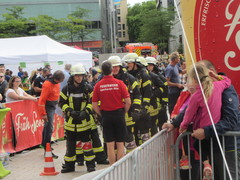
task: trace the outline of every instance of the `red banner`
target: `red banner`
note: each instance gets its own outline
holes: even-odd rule
[[[24,101],[15,102],[11,103],[7,103],[6,106],[12,109],[6,116],[4,120],[2,125],[0,134],[2,138],[0,138],[0,148],[1,146],[0,152],[15,152],[19,151],[41,144],[42,138],[42,132],[44,124],[44,121],[40,118],[38,110],[38,106],[37,102],[26,100]],[[64,118],[59,115],[55,113],[54,120],[54,126],[53,139],[58,139],[64,137]]]

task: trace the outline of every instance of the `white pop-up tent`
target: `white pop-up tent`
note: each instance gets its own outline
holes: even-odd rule
[[[21,63],[26,64],[26,68],[22,68],[29,72],[34,69],[45,66],[43,64],[49,63],[54,71],[59,69],[63,70],[65,63],[71,64],[82,63],[88,71],[88,68],[92,67],[92,52],[87,51],[74,48],[64,45],[44,35],[40,36],[22,37],[16,38],[10,38],[0,39],[0,64],[5,64],[6,68],[11,69],[16,75],[17,68]]]

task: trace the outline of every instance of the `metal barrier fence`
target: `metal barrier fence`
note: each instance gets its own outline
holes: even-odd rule
[[[166,130],[162,130],[154,136],[149,140],[137,148],[133,151],[129,153],[110,167],[105,170],[98,175],[92,180],[174,180],[174,170],[173,166],[174,162],[174,151],[173,147],[174,141],[173,132],[169,133],[166,133]]]
[[[192,134],[188,132],[178,136],[178,137],[175,144],[176,156],[175,154],[176,170],[176,180],[180,180],[181,178],[185,180],[193,180],[191,179],[197,180],[202,179],[202,175],[203,175],[202,171],[203,167],[201,156],[202,149],[200,140],[198,144],[199,148],[199,157],[200,157],[198,161],[195,161],[195,164],[190,162],[193,162],[191,154],[190,143],[190,134]],[[233,180],[240,180],[240,149],[238,149],[239,145],[240,132],[232,131],[228,131],[223,135],[219,136],[220,140],[222,143],[223,151],[225,155],[228,166]],[[211,152],[210,150],[211,159],[210,163],[212,166],[213,173],[212,180],[214,180],[214,170],[214,166],[218,166],[215,168],[217,168],[215,172],[219,173],[218,176],[220,177],[215,178],[215,180],[223,180],[230,179],[230,177],[228,176],[225,164],[219,150],[213,150],[213,146],[214,142],[213,138],[210,138],[210,146]],[[187,144],[187,150],[184,151],[188,154],[189,168],[186,173],[186,170],[180,170],[179,159],[180,161],[180,143],[186,136],[187,138],[187,143],[185,140],[185,144]],[[233,147],[230,151],[225,151],[226,137],[231,137],[232,139],[232,145],[234,145],[234,149]]]

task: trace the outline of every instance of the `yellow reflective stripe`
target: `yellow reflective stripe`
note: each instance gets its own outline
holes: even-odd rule
[[[85,108],[87,103],[86,102],[82,102],[81,105],[81,110],[80,108],[81,111],[85,109],[83,108]]]
[[[69,108],[68,104],[64,104],[62,107],[62,111],[64,111],[68,108]]]
[[[151,81],[149,80],[145,82],[144,82],[142,86],[143,87],[148,86],[146,85],[151,85]]]
[[[77,150],[76,148],[76,154],[78,155],[83,154],[83,150]]]
[[[91,155],[93,156],[84,156],[84,160],[87,161],[92,161],[95,157],[95,155]]]
[[[131,89],[136,89],[134,88],[138,85],[137,81],[134,81],[134,82],[131,87],[133,88]]]
[[[90,129],[92,127],[88,127],[84,128],[79,128],[78,127],[77,132],[80,132],[85,131]]]
[[[89,95],[91,99],[93,95],[93,92],[92,91]]]
[[[93,148],[93,151],[94,153],[99,152],[103,152],[104,151],[103,147],[99,147],[97,148]]]
[[[69,99],[69,105],[73,110],[74,108],[73,101],[73,97],[70,96]]]
[[[67,96],[62,92],[60,92],[60,96],[65,100],[67,100]]]
[[[141,105],[141,100],[139,99],[134,99],[133,102],[133,104],[137,104]]]
[[[91,111],[92,111],[92,104],[89,104],[85,107],[88,109]],[[90,112],[89,111],[89,113],[90,113]]]
[[[133,121],[129,121],[131,122],[126,122],[126,126],[134,125],[136,123]]]
[[[167,81],[163,84],[166,86],[168,85]]]
[[[75,155],[71,157],[65,156],[64,155],[64,160],[69,162],[76,161],[76,155]]]
[[[150,102],[150,98],[143,98],[143,102],[148,102],[149,103]]]
[[[163,88],[160,87],[159,90],[160,88],[161,92],[164,92]]]
[[[168,98],[163,98],[161,99],[165,102],[168,102]]]

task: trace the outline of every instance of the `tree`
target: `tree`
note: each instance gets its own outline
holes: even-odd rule
[[[163,9],[157,10],[156,7],[156,2],[154,1],[147,1],[149,2],[144,2],[140,5],[141,4],[138,4],[129,9],[129,13],[127,18],[128,22],[128,29],[130,29],[129,36],[131,42],[151,42],[163,48],[163,49],[167,47],[167,43],[170,36],[170,30],[172,23],[174,12],[173,10],[169,9]]]
[[[0,37],[2,38],[15,37],[28,36],[29,34],[29,29],[30,25],[27,19],[22,16],[24,8],[22,7],[14,6],[11,8],[7,8],[8,11],[9,12],[2,15],[3,19],[4,20],[0,21]]]
[[[83,43],[85,39],[90,37],[94,30],[89,28],[89,26],[93,23],[90,21],[86,20],[87,16],[88,16],[89,10],[81,8],[78,8],[78,9],[69,15],[68,14],[67,19],[62,19],[60,23],[63,31],[62,32],[61,38],[64,39],[70,38],[73,45],[73,42],[80,39],[82,43],[82,48],[84,48]]]
[[[58,28],[58,20],[50,16],[46,15],[40,15],[37,17],[33,17],[29,18],[31,23],[35,25],[36,28],[35,29],[30,31],[31,34],[45,35],[49,36],[49,37],[54,39],[58,39],[58,36],[57,36],[60,30]]]

